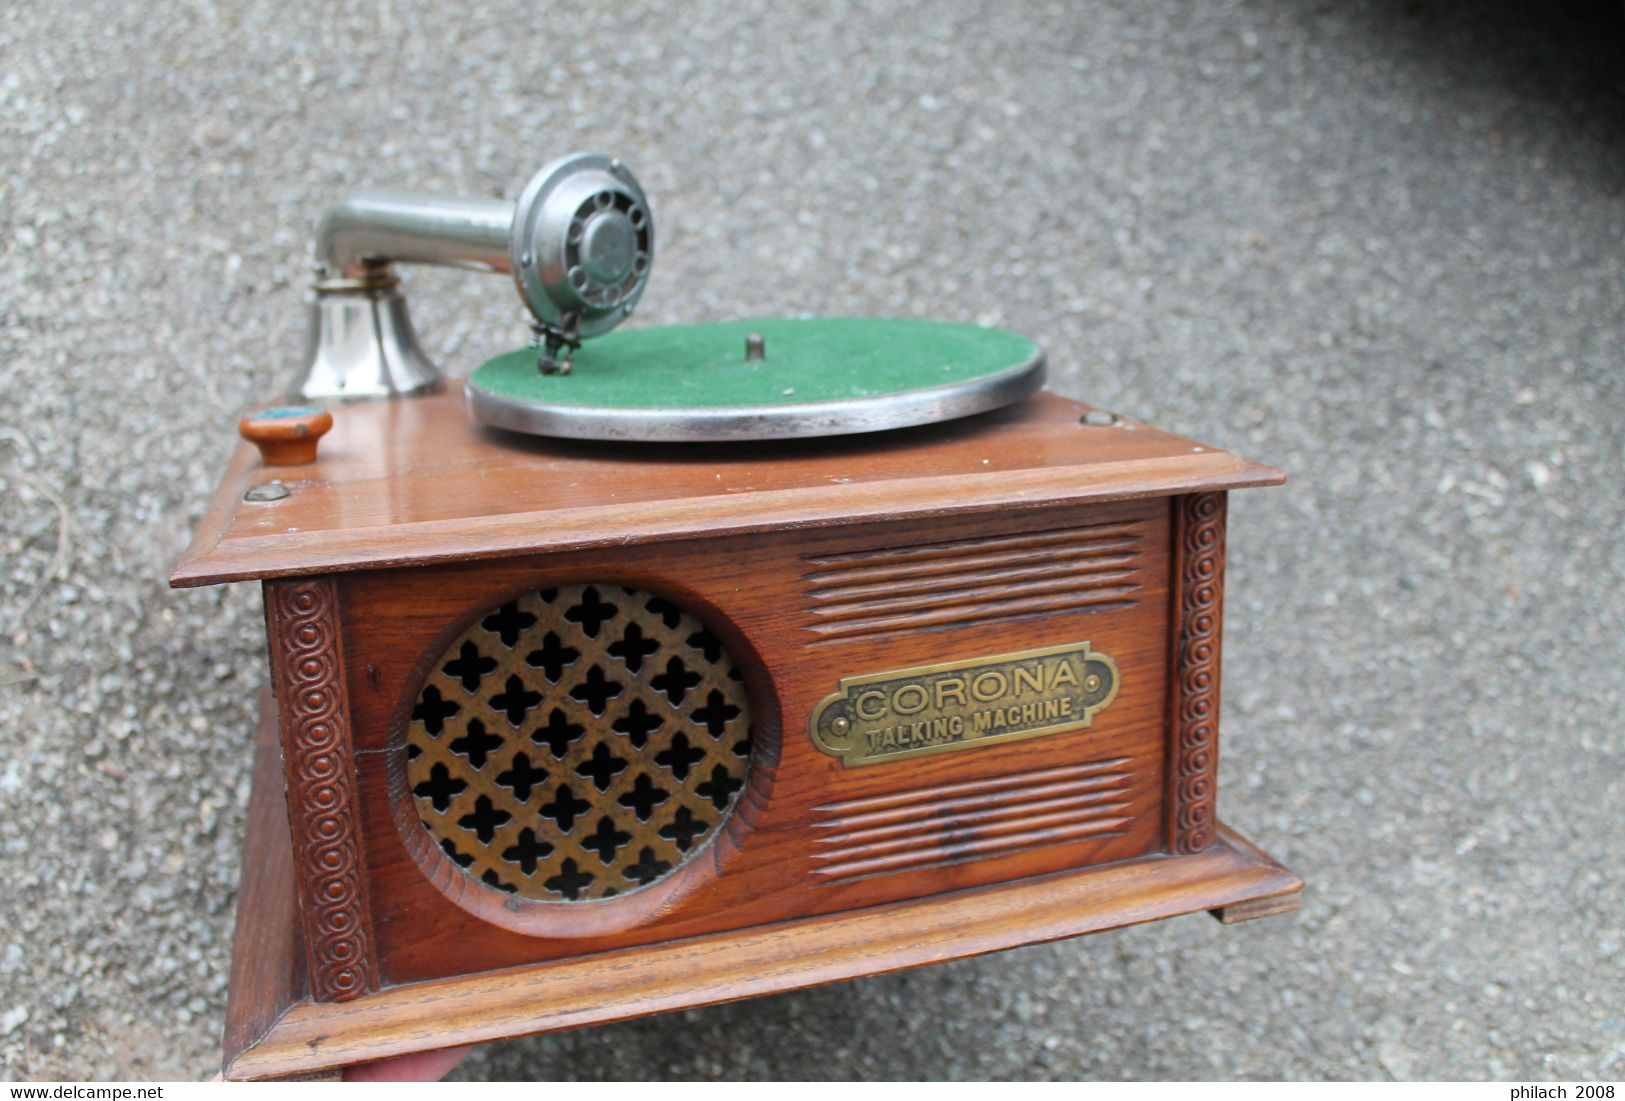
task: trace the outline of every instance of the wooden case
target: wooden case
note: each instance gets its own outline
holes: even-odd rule
[[[263,710],[228,1018],[226,1072],[233,1079],[307,1074],[406,1052],[612,1020],[869,974],[1205,909],[1233,921],[1293,908],[1301,881],[1220,825],[1214,814],[1226,491],[1280,482],[1278,472],[1137,424],[1083,425],[1084,406],[1045,394],[997,414],[906,432],[809,444],[609,449],[504,436],[470,426],[452,395],[341,408],[316,464],[277,470],[241,449],[174,584],[263,580],[274,690]],[[520,593],[582,584],[658,594],[687,610],[733,654],[751,703],[754,742],[742,793],[700,854],[639,890],[596,902],[516,899],[466,874],[427,832],[406,776],[408,730],[426,681],[463,630]],[[1116,662],[1116,696],[1084,728],[856,765],[821,749],[808,732],[816,708],[848,679],[1083,643]],[[244,502],[244,492],[279,478],[291,492],[271,503]]]

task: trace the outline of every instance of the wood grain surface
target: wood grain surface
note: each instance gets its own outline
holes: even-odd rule
[[[231,1077],[294,1076],[403,1053],[628,1017],[875,973],[1205,909],[1230,922],[1290,909],[1302,883],[1219,825],[1213,814],[1225,490],[1281,481],[1279,473],[1139,425],[1083,426],[1083,407],[1046,394],[994,415],[875,438],[747,448],[603,448],[498,436],[471,428],[453,396],[343,407],[319,461],[272,506],[240,502],[242,491],[274,474],[239,452],[175,584],[263,577],[282,756],[260,751],[244,897],[267,914],[263,929],[241,921],[227,1049]],[[712,690],[749,716],[749,763],[703,845],[682,861],[652,858],[612,891],[512,891],[504,855],[536,840],[497,834],[495,798],[512,826],[585,774],[612,795],[634,797],[631,778],[674,766],[637,756],[630,706],[652,713],[653,680],[633,692],[635,645],[680,623],[683,645],[730,655]],[[1089,718],[1026,738],[858,761],[825,751],[808,733],[812,714],[846,687],[1083,645],[1112,663],[1116,694]],[[542,618],[557,592],[574,593],[562,616],[585,615],[590,585],[596,630],[620,633],[600,647],[563,618],[532,657],[507,619]],[[528,756],[528,742],[552,746],[538,723],[551,713],[596,730],[599,746]],[[477,802],[424,811],[437,765]],[[552,647],[589,654],[593,669],[532,679]],[[595,756],[615,757],[626,777],[597,779]],[[497,849],[472,858],[462,830]],[[567,855],[585,866],[588,848],[576,837]],[[701,721],[675,705],[662,722]],[[640,608],[602,608],[638,593]],[[642,746],[678,744],[671,730]]]
[[[300,1002],[283,1015],[257,1047],[240,1055],[229,1070],[235,1079],[334,1066],[545,1031],[586,1026],[878,974],[1184,914],[1227,908],[1258,897],[1286,902],[1301,889],[1301,881],[1274,862],[1262,863],[1227,843],[1228,830],[1203,854],[1137,861],[809,921],[524,969],[400,987],[343,1006]]]
[[[306,957],[296,906],[295,875],[286,818],[275,703],[263,692],[226,1022],[223,1073],[228,1080],[312,1078],[362,1062],[557,1029],[580,1027],[839,981],[1207,910],[1226,922],[1285,912],[1297,906],[1303,882],[1222,824],[1215,843],[1201,854],[1149,857],[842,914],[476,975],[395,986],[340,1004],[311,1000],[304,984]]]
[[[243,1050],[260,1041],[284,1010],[308,996],[308,962],[302,934],[282,770],[280,735],[274,702],[268,689],[260,693],[259,721],[254,737],[253,777],[234,926],[231,971],[224,1030],[224,1061],[228,1066]]]
[[[1029,508],[1281,483],[1280,472],[1135,422],[1097,428],[1079,423],[1088,407],[1044,392],[996,413],[906,431],[773,444],[611,446],[521,437],[475,427],[462,409],[462,386],[454,381],[445,393],[404,401],[360,403],[339,407],[316,464],[295,470],[264,467],[249,444],[240,445],[203,523],[170,581],[177,586],[644,542],[659,539],[816,527],[867,518],[940,517],[994,506],[1013,514]],[[284,480],[290,496],[270,503],[243,502],[245,490],[272,480]]]
[[[224,1075],[233,1081],[307,1075],[388,1057],[621,1020],[670,1010],[713,1004],[929,964],[1204,910],[1224,916],[1255,900],[1278,910],[1288,908],[1303,885],[1298,878],[1221,825],[1216,843],[1199,855],[1162,855],[815,918],[487,973],[394,986],[341,1004],[311,1001],[285,980],[303,960],[297,922],[273,922],[246,935],[239,921],[238,949],[253,956],[236,962]],[[240,914],[254,901],[292,897],[292,860],[277,853],[287,843],[273,812],[282,781],[279,766],[262,733],[248,848],[264,871],[252,897],[245,891]],[[261,731],[275,727],[268,716]]]
[[[1169,501],[1153,499],[1009,515],[994,510],[951,525],[915,520],[664,544],[656,556],[637,546],[444,566],[339,575],[362,832],[383,982],[404,982],[559,958],[856,908],[1144,855],[1163,847],[1169,615]],[[705,854],[640,891],[599,903],[567,905],[514,898],[481,883],[456,864],[424,829],[407,779],[404,743],[414,701],[449,645],[473,622],[527,589],[589,583],[624,585],[664,595],[693,614],[727,647],[744,672],[754,717],[752,767],[734,813]],[[846,677],[933,663],[997,656],[1041,645],[1085,642],[1116,660],[1122,676],[1118,696],[1088,729],[854,769],[816,749],[806,728],[814,707]],[[819,633],[803,575],[828,557],[910,546],[916,563],[954,569],[983,543],[1092,525],[1133,533],[1124,598],[1105,604],[1038,610],[989,623],[974,619],[929,630],[862,634],[832,645]],[[919,827],[884,837],[838,830],[842,803],[903,795],[913,800]],[[974,584],[955,582],[973,604],[998,604],[1019,581],[994,571]],[[1068,771],[1110,763],[1099,791]]]

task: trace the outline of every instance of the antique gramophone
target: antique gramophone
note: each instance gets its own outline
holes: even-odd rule
[[[1215,818],[1226,491],[1280,483],[1279,472],[1038,390],[1044,361],[1034,344],[1005,331],[914,321],[819,318],[617,330],[643,291],[653,254],[653,220],[640,186],[617,160],[580,154],[544,166],[514,204],[370,191],[341,202],[322,221],[306,399],[371,399],[256,413],[173,584],[262,581],[272,675],[260,726],[226,1033],[227,1078],[306,1077],[385,1057],[736,999],[1206,910],[1229,922],[1293,909],[1302,882]],[[510,273],[535,319],[533,346],[487,362],[464,384],[444,384],[413,334],[393,263],[442,263]]]

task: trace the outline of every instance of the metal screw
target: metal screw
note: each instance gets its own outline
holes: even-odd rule
[[[1087,412],[1080,420],[1083,425],[1097,427],[1113,426],[1119,422],[1119,417],[1114,413],[1098,409]]]
[[[745,351],[746,362],[765,360],[765,339],[761,333],[751,333],[746,336]]]
[[[262,503],[272,502],[286,498],[290,495],[290,491],[280,480],[271,482],[250,488],[244,495],[244,500],[249,502]]]
[[[831,729],[833,733],[839,736],[844,735],[849,731],[851,725],[850,720],[844,717],[836,717],[831,724]]]

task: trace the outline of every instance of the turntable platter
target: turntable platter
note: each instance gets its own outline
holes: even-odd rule
[[[471,415],[483,424],[528,434],[585,439],[644,441],[704,441],[778,439],[852,434],[918,425],[976,414],[1007,405],[1035,391],[1043,381],[1044,357],[1032,341],[1007,331],[959,323],[870,318],[813,318],[743,321],[616,330],[580,347],[569,374],[545,374],[538,370],[536,349],[521,349],[487,361],[468,380],[466,394]]]

